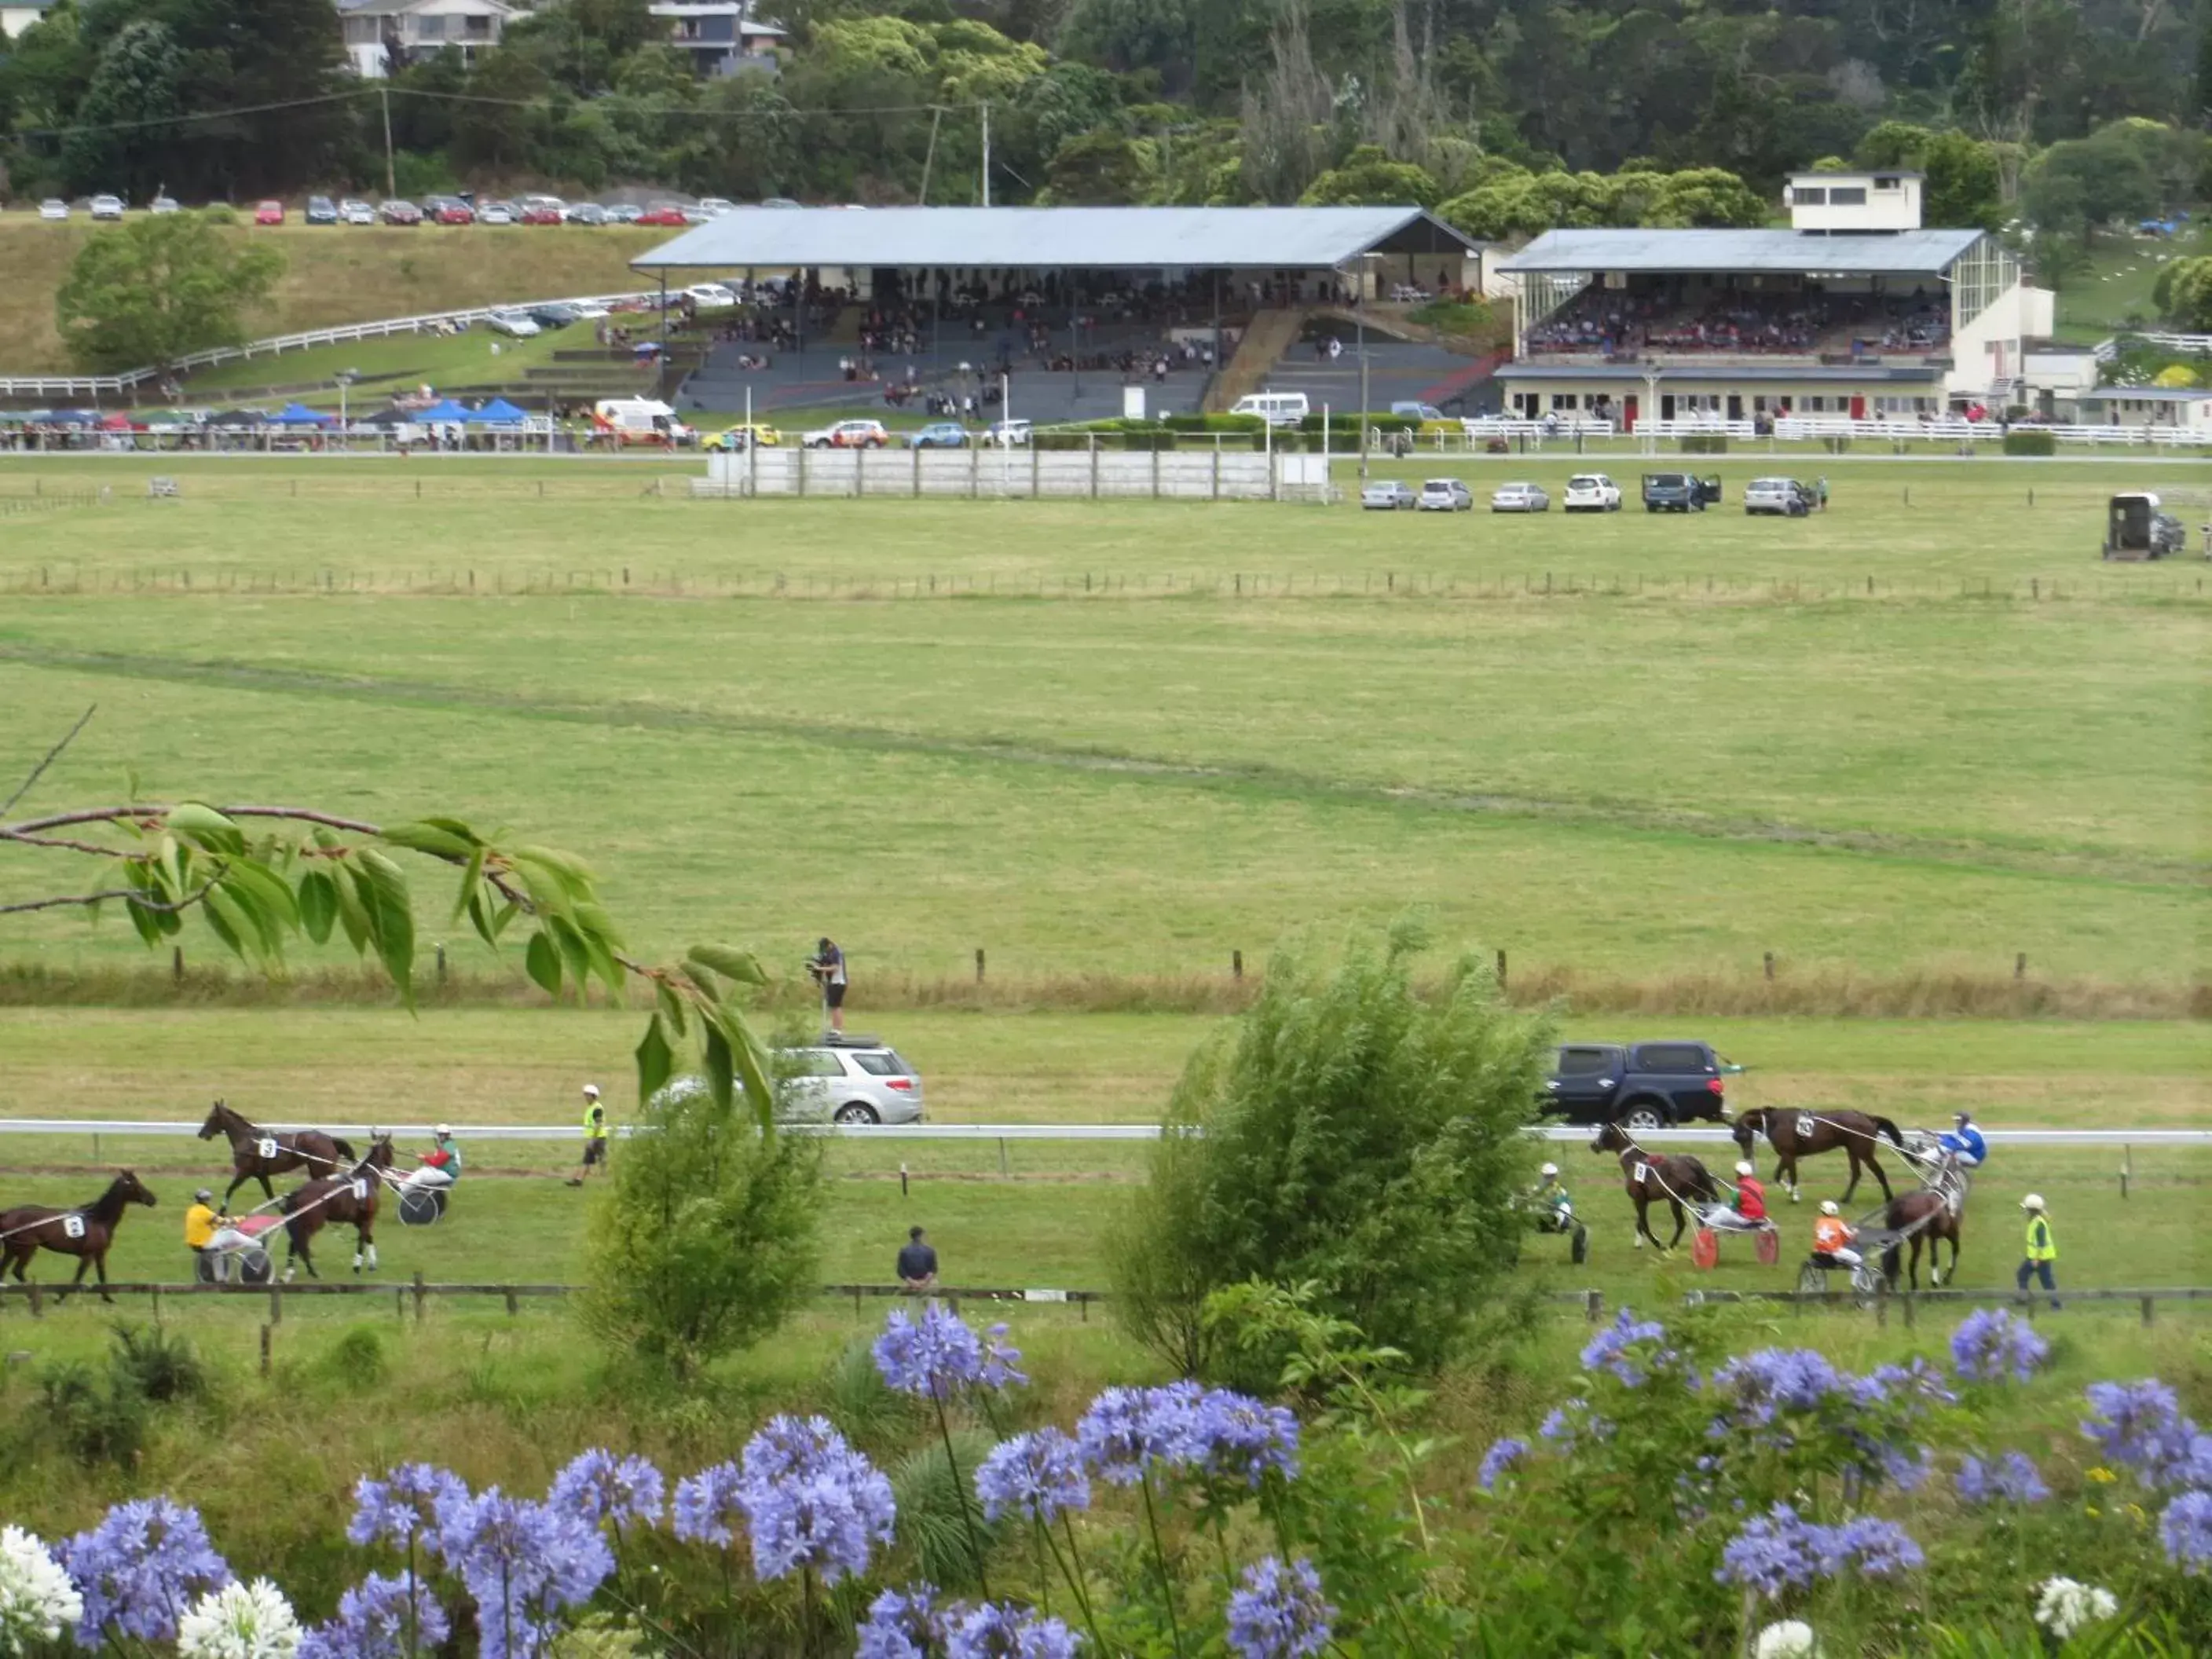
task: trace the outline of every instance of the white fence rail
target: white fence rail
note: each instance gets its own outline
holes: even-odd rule
[[[2119,355],[2123,340],[2139,341],[2160,349],[2196,355],[2212,354],[2212,334],[2146,331],[2106,339],[2094,348],[2094,356],[2101,362],[2113,362]]]
[[[802,1132],[852,1139],[963,1141],[1143,1142],[1160,1138],[1157,1124],[920,1124],[893,1126],[788,1125]],[[1995,1146],[2212,1146],[2212,1128],[2121,1128],[2102,1129],[2015,1128],[1984,1130],[1984,1138]],[[0,1134],[186,1138],[198,1135],[198,1124],[178,1121],[0,1119]],[[459,1140],[565,1141],[580,1137],[577,1125],[450,1125]],[[272,1132],[289,1132],[313,1127],[365,1139],[372,1130],[404,1139],[428,1139],[433,1132],[430,1124],[352,1125],[270,1122],[258,1126]],[[1715,1144],[1732,1139],[1726,1125],[1638,1132],[1639,1144]],[[1553,1142],[1587,1141],[1594,1132],[1589,1126],[1547,1125],[1530,1130],[1531,1134]],[[616,1126],[614,1134],[627,1137],[632,1126]]]
[[[656,289],[521,301],[307,331],[187,355],[167,370],[149,366],[110,375],[0,376],[0,396],[74,398],[82,396],[118,395],[169,374],[331,344],[422,332],[442,326],[471,325],[496,313],[558,304],[617,306],[657,301],[660,290]]]
[[[764,449],[710,455],[708,477],[693,481],[694,495],[715,497],[787,496],[1154,497],[1194,500],[1327,500],[1329,492],[1328,456],[1308,453],[1133,452],[1093,448],[1087,451],[979,446],[963,449],[858,450]]]

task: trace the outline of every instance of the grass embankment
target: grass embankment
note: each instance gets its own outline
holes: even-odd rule
[[[642,289],[649,286],[627,262],[670,239],[668,231],[622,227],[310,228],[298,223],[261,228],[247,223],[227,233],[242,242],[276,243],[288,264],[269,307],[246,320],[249,334],[260,337],[409,314],[502,302]],[[0,217],[0,372],[24,374],[64,373],[72,368],[54,323],[53,298],[76,253],[99,228],[79,217],[58,225],[11,213]]]
[[[2162,266],[2173,260],[2197,257],[2210,250],[2203,228],[2194,223],[2172,238],[2142,237],[2130,234],[2101,236],[2093,245],[2087,267],[2057,292],[2056,328],[2058,339],[2076,343],[2094,343],[2124,329],[2158,326],[2158,313],[2150,292]]]

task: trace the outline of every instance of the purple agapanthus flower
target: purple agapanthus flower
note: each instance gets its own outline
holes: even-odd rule
[[[827,1583],[866,1571],[875,1546],[892,1538],[896,1509],[889,1481],[825,1419],[777,1416],[752,1437],[744,1453],[744,1472],[735,1498],[747,1516],[757,1576],[767,1581],[804,1571],[814,1571]]]
[[[1227,1612],[1228,1643],[1238,1659],[1310,1659],[1328,1648],[1338,1609],[1324,1600],[1321,1579],[1310,1561],[1302,1558],[1286,1565],[1271,1555],[1243,1571],[1241,1588],[1231,1594]]]
[[[1778,1597],[1785,1589],[1811,1584],[1819,1570],[1818,1534],[1823,1530],[1803,1522],[1790,1505],[1777,1503],[1767,1515],[1751,1517],[1739,1534],[1723,1547],[1723,1565],[1715,1576],[1722,1582],[1749,1589],[1765,1597]]]
[[[843,1437],[826,1417],[817,1415],[804,1418],[780,1413],[771,1419],[748,1440],[742,1455],[742,1480],[748,1486],[771,1485],[795,1476],[805,1476],[841,1462],[852,1450]]]
[[[445,1610],[428,1585],[416,1583],[410,1622],[409,1581],[404,1577],[372,1575],[342,1595],[337,1618],[304,1633],[295,1659],[406,1659],[410,1651],[428,1653],[442,1646],[451,1632]]]
[[[1897,1524],[1876,1516],[1860,1516],[1839,1526],[1812,1528],[1824,1572],[1835,1577],[1854,1568],[1863,1577],[1882,1577],[1916,1569],[1924,1564],[1923,1553],[1916,1542]]]
[[[380,1541],[404,1549],[412,1541],[435,1554],[439,1548],[436,1529],[436,1510],[441,1502],[469,1496],[465,1484],[455,1474],[422,1462],[397,1466],[380,1481],[364,1475],[356,1484],[356,1508],[346,1534],[350,1541],[362,1547]]]
[[[2160,1537],[2170,1562],[2190,1573],[2212,1570],[2212,1492],[2194,1490],[2178,1496],[2166,1507],[2160,1519]]]
[[[2081,1424],[2081,1433],[2098,1443],[2111,1461],[2132,1468],[2154,1483],[2177,1463],[2188,1458],[2196,1426],[2180,1414],[2174,1390],[2154,1378],[2130,1383],[2104,1382],[2090,1384],[2085,1393],[2097,1416]]]
[[[1103,1479],[1117,1485],[1134,1485],[1156,1464],[1172,1465],[1189,1461],[1195,1402],[1200,1393],[1194,1384],[1182,1383],[1159,1389],[1109,1388],[1098,1395],[1077,1424],[1077,1438],[1086,1463]]]
[[[1486,1492],[1494,1491],[1498,1482],[1516,1462],[1526,1456],[1530,1449],[1525,1440],[1507,1437],[1496,1440],[1482,1459],[1477,1475],[1477,1486]]]
[[[586,1602],[614,1570],[614,1559],[598,1528],[549,1504],[507,1498],[495,1486],[477,1498],[456,1498],[440,1502],[437,1516],[443,1558],[477,1603],[482,1659],[526,1659],[543,1651],[563,1613]]]
[[[979,1376],[982,1387],[999,1391],[1011,1385],[1026,1385],[1030,1379],[1019,1368],[1022,1353],[1007,1340],[1009,1327],[1001,1322],[988,1328],[982,1338],[982,1359]]]
[[[167,1642],[175,1637],[180,1616],[199,1595],[231,1583],[234,1574],[212,1547],[198,1511],[161,1497],[123,1502],[111,1508],[97,1526],[74,1536],[53,1553],[82,1597],[83,1612],[74,1635],[79,1646],[97,1650],[117,1634],[147,1643]]]
[[[1612,1325],[1598,1333],[1581,1351],[1581,1364],[1585,1371],[1607,1370],[1628,1388],[1638,1387],[1647,1379],[1652,1367],[1674,1357],[1667,1350],[1643,1355],[1633,1352],[1647,1343],[1664,1343],[1665,1327],[1656,1321],[1636,1321],[1628,1309],[1622,1308]]]
[[[1190,1419],[1191,1459],[1206,1474],[1242,1479],[1255,1491],[1270,1472],[1294,1479],[1297,1473],[1299,1431],[1297,1419],[1287,1408],[1271,1406],[1235,1391],[1218,1389],[1205,1392]]]
[[[733,1525],[742,1512],[738,1498],[744,1480],[736,1464],[726,1462],[712,1466],[678,1482],[672,1510],[672,1528],[678,1540],[727,1548],[734,1540]]]
[[[1563,1407],[1553,1408],[1546,1417],[1539,1428],[1540,1437],[1571,1449],[1576,1435],[1576,1426],[1569,1410]]]
[[[633,1522],[657,1525],[665,1511],[665,1480],[659,1469],[647,1459],[638,1455],[620,1456],[605,1449],[591,1449],[578,1455],[557,1474],[548,1493],[548,1502],[557,1509],[574,1514],[591,1524],[612,1523],[617,1529]]]
[[[1048,1523],[1066,1510],[1089,1509],[1091,1492],[1078,1443],[1060,1431],[1048,1426],[1003,1442],[982,1460],[975,1472],[975,1485],[987,1518],[995,1521],[1010,1510]]]
[[[855,1659],[930,1659],[940,1650],[945,1638],[945,1609],[938,1605],[938,1592],[933,1585],[920,1582],[901,1591],[885,1589],[871,1604],[867,1619],[859,1626]]]
[[[924,1398],[944,1399],[983,1381],[985,1358],[983,1346],[960,1317],[934,1301],[926,1305],[918,1322],[902,1310],[892,1310],[873,1348],[874,1360],[886,1384],[895,1390]]]
[[[2002,1309],[1984,1309],[1970,1314],[1954,1332],[1949,1343],[1954,1367],[1962,1378],[1976,1382],[2029,1381],[2049,1355],[2050,1345],[2029,1322]]]
[[[1917,1355],[1903,1365],[1884,1364],[1850,1382],[1852,1395],[1861,1405],[1891,1404],[1907,1407],[1917,1413],[1931,1405],[1956,1403],[1958,1395],[1949,1388],[1942,1370]]]
[[[1964,1460],[1955,1478],[1956,1492],[1963,1503],[1979,1505],[2002,1502],[2026,1505],[2042,1502],[2051,1495],[2032,1460],[2015,1449],[1985,1462],[1971,1455]]]
[[[1715,1389],[1731,1397],[1728,1413],[1738,1424],[1764,1427],[1785,1411],[1811,1411],[1844,1387],[1844,1380],[1825,1357],[1814,1350],[1758,1349],[1727,1362],[1713,1376]]]
[[[1060,1620],[1041,1617],[1017,1607],[987,1603],[975,1607],[957,1609],[947,1613],[944,1646],[945,1659],[1074,1659],[1079,1640]]]

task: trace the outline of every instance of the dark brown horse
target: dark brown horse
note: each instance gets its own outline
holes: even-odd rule
[[[315,1130],[281,1133],[267,1132],[217,1099],[198,1133],[204,1141],[222,1133],[228,1139],[235,1174],[223,1196],[225,1207],[239,1186],[250,1180],[259,1181],[266,1198],[275,1198],[270,1178],[304,1169],[311,1178],[334,1176],[356,1157],[349,1142]]]
[[[130,1170],[120,1170],[100,1198],[74,1211],[27,1205],[0,1212],[0,1278],[11,1267],[17,1282],[25,1282],[25,1267],[40,1249],[81,1258],[70,1290],[81,1286],[88,1267],[95,1268],[101,1299],[110,1302],[105,1260],[127,1207],[134,1204],[152,1207],[157,1200]]]
[[[1938,1244],[1948,1239],[1951,1246],[1949,1276],[1955,1279],[1960,1247],[1965,1194],[1963,1188],[1941,1184],[1905,1194],[1890,1201],[1883,1214],[1883,1226],[1901,1237],[1883,1249],[1881,1268],[1893,1290],[1900,1255],[1909,1245],[1908,1287],[1917,1290],[1917,1271],[1924,1238],[1930,1264],[1931,1287],[1941,1287],[1946,1273],[1939,1265]]]
[[[1737,1115],[1731,1131],[1746,1159],[1752,1158],[1758,1134],[1763,1132],[1778,1153],[1774,1179],[1787,1185],[1792,1203],[1800,1200],[1797,1170],[1798,1158],[1842,1148],[1850,1159],[1850,1177],[1840,1201],[1849,1203],[1863,1171],[1872,1172],[1887,1200],[1895,1196],[1875,1154],[1881,1136],[1886,1135],[1903,1152],[1905,1145],[1898,1126],[1889,1119],[1847,1109],[1752,1109]]]
[[[311,1240],[324,1226],[334,1224],[354,1225],[357,1236],[353,1266],[356,1274],[378,1268],[373,1229],[386,1175],[392,1166],[392,1148],[389,1135],[379,1135],[364,1158],[341,1174],[311,1181],[286,1196],[282,1206],[287,1243],[286,1281],[290,1280],[296,1263],[305,1266],[309,1278],[319,1278],[312,1261]]]
[[[1608,1122],[1601,1127],[1590,1146],[1591,1152],[1618,1152],[1626,1192],[1637,1208],[1637,1248],[1648,1238],[1656,1247],[1659,1243],[1648,1224],[1648,1207],[1655,1200],[1664,1200],[1669,1206],[1675,1224],[1673,1237],[1662,1250],[1669,1250],[1680,1241],[1686,1225],[1685,1203],[1691,1200],[1708,1205],[1718,1202],[1717,1185],[1700,1160],[1692,1155],[1668,1156],[1650,1154],[1641,1148],[1619,1122]]]

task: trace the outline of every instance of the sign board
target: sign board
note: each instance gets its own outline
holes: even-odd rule
[[[1066,1291],[1056,1289],[1029,1289],[1023,1291],[1023,1298],[1025,1302],[1064,1304],[1069,1299]]]
[[[1131,385],[1122,387],[1122,416],[1124,419],[1141,420],[1146,418],[1146,388],[1140,385]]]

